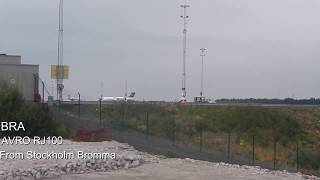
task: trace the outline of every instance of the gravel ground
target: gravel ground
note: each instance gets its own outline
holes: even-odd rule
[[[100,180],[105,180],[109,179],[116,180],[181,180],[250,180],[260,179],[261,180],[290,180],[313,179],[317,178],[303,175],[299,173],[289,173],[281,171],[271,171],[257,167],[233,165],[222,163],[211,163],[202,161],[198,161],[190,159],[162,159],[159,163],[145,164],[134,169],[122,170],[98,173],[75,175],[64,176],[58,180],[85,180],[89,179]]]
[[[25,155],[24,158],[11,159],[1,158],[0,161],[0,180],[4,179],[13,180],[18,179],[16,180],[43,179],[56,178],[68,174],[73,174],[108,171],[112,170],[133,168],[139,166],[143,163],[159,162],[159,158],[136,150],[131,146],[114,141],[98,142],[73,142],[65,140],[63,145],[1,145],[0,151],[5,151],[8,153],[25,153],[29,151],[33,151],[39,153],[53,152],[58,153],[65,152],[77,154],[78,151],[82,151],[88,153],[100,153],[104,152],[116,154],[116,158],[98,159],[87,158],[85,159],[78,159],[76,155],[74,159],[27,159]]]
[[[89,179],[100,180],[110,179],[117,180],[137,179],[146,180],[168,180],[183,179],[190,180],[199,179],[203,180],[222,179],[232,180],[239,179],[257,179],[268,180],[279,179],[281,180],[316,179],[316,177],[307,176],[297,173],[289,173],[281,171],[270,171],[256,167],[233,165],[222,163],[213,163],[202,161],[198,161],[190,159],[175,159],[163,158],[135,150],[132,146],[114,141],[106,142],[83,143],[67,141],[62,145],[1,145],[0,151],[4,151],[14,153],[31,151],[42,152],[75,152],[79,151],[90,152],[101,152],[116,153],[116,159],[109,158],[107,159],[62,159],[58,160],[54,159],[45,159],[39,160],[31,159],[0,159],[0,180],[15,180],[45,179],[66,180],[85,180]]]

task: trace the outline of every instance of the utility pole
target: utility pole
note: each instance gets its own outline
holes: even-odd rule
[[[187,8],[191,7],[190,6],[186,4],[179,6],[183,8],[183,15],[180,17],[183,18],[184,23],[183,34],[183,64],[182,81],[182,98],[186,99],[186,66],[187,48],[187,19],[190,17],[187,14]]]
[[[204,48],[199,49],[201,50],[201,54],[199,55],[202,57],[201,61],[202,59],[201,64],[201,86],[200,97],[203,97],[203,86],[204,82],[203,84],[204,76],[204,56],[206,56],[205,53],[206,49]]]
[[[60,0],[59,5],[59,21],[58,40],[58,58],[57,77],[57,99],[59,100],[59,104],[63,99],[62,94],[64,88],[63,81],[64,77],[63,58],[63,0]]]

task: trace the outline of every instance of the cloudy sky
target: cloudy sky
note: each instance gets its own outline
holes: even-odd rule
[[[200,88],[200,48],[204,47],[208,49],[205,61],[205,95],[212,98],[255,97],[277,98],[292,97],[299,98],[320,97],[320,0],[189,0],[190,8],[188,12],[190,17],[188,27],[187,84],[187,94],[190,100],[194,96],[199,94]],[[66,0],[64,4],[64,63],[70,66],[70,79],[65,81],[65,94],[75,95],[78,90],[86,99],[97,99],[100,94],[101,83],[103,83],[103,95],[108,96],[120,96],[124,94],[126,80],[130,91],[136,91],[138,99],[153,100],[173,100],[181,96],[182,48],[182,10],[180,6],[184,0]],[[49,78],[49,65],[57,63],[58,0],[0,0],[0,53],[22,55],[23,63],[40,64],[40,76],[45,80],[49,90],[54,82]]]

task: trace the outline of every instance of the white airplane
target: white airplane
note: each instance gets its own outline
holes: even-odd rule
[[[128,96],[125,95],[124,97],[103,97],[98,100],[105,101],[134,101],[135,92],[133,92]]]
[[[68,102],[72,101],[70,102],[77,101],[80,99],[78,98],[71,97],[71,95],[68,95],[67,99],[63,100],[67,102]],[[81,100],[83,100],[82,98]]]
[[[176,101],[177,103],[182,104],[186,104],[187,103],[187,99],[184,97],[182,97],[177,100]]]

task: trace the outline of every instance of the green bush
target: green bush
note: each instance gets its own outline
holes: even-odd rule
[[[19,118],[18,115],[20,111],[22,108],[24,101],[22,97],[18,91],[14,88],[10,87],[7,85],[3,83],[1,84],[0,85],[0,121],[15,121]]]
[[[48,111],[40,106],[40,104],[34,103],[25,102],[22,96],[16,89],[9,86],[5,84],[0,84],[0,122],[23,122],[26,131],[18,131],[20,132],[13,131],[1,132],[1,136],[44,136],[56,135],[57,133],[56,129],[57,125],[50,116]]]

